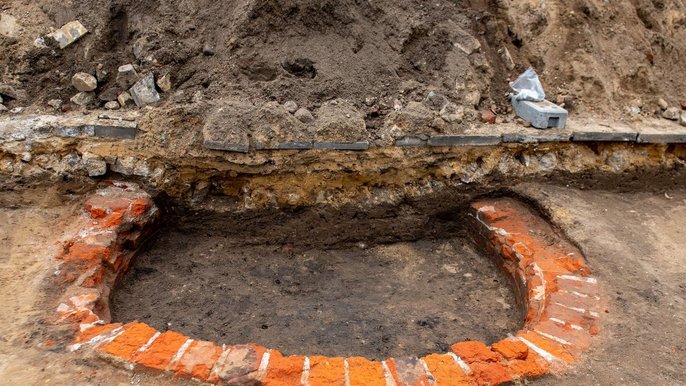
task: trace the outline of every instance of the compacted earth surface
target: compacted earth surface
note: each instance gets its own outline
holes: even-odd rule
[[[252,342],[290,354],[315,354],[331,356],[363,356],[377,360],[446,351],[452,343],[463,340],[479,340],[490,344],[520,327],[522,318],[515,302],[509,281],[487,257],[482,257],[463,238],[394,243],[367,248],[363,241],[346,249],[295,249],[291,246],[259,246],[237,247],[229,229],[205,229],[199,232],[187,232],[182,223],[161,231],[151,248],[140,256],[122,285],[114,292],[113,319],[117,321],[143,321],[160,330],[168,328],[202,339],[229,344]],[[324,222],[315,226],[326,227]]]

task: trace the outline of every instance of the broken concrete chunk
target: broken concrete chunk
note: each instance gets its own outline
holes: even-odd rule
[[[16,21],[16,18],[10,15],[4,13],[0,15],[0,35],[7,37],[15,37],[18,32],[18,25]]]
[[[79,91],[83,92],[87,92],[94,91],[97,87],[97,79],[93,76],[87,73],[81,72],[75,74],[72,78],[72,86],[76,88]]]
[[[95,100],[95,94],[92,92],[81,92],[75,95],[70,99],[72,103],[84,107],[94,102]]]
[[[160,90],[164,92],[168,92],[170,91],[172,87],[170,74],[166,74],[157,80],[157,85],[160,89]]]
[[[314,118],[312,114],[308,109],[304,108],[299,108],[294,114],[295,117],[299,120],[304,123],[308,123],[314,121]]]
[[[294,114],[298,109],[298,105],[293,101],[288,101],[284,103],[283,106],[289,113]]]
[[[154,75],[150,73],[144,77],[137,82],[129,91],[133,99],[137,106],[141,107],[158,102],[160,100],[160,96],[155,87]]]
[[[134,107],[135,103],[130,93],[128,91],[120,94],[117,98],[117,100],[122,108],[130,107]]]
[[[72,44],[78,40],[89,31],[78,21],[71,21],[59,29],[47,35],[47,37],[54,39],[58,42],[60,48],[63,49]]]
[[[138,75],[135,69],[132,64],[125,64],[127,65],[119,66],[116,81],[119,86],[124,89],[127,89],[133,85],[138,81]]]

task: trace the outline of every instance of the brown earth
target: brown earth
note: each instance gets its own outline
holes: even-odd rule
[[[8,0],[1,5],[1,12],[16,17],[20,26],[14,37],[0,36],[1,82],[28,91],[28,101],[8,100],[8,108],[30,105],[44,111],[49,98],[66,100],[65,109],[75,108],[67,102],[75,92],[69,81],[76,71],[94,72],[99,63],[110,73],[109,80],[101,83],[98,93],[115,86],[114,75],[121,64],[134,63],[141,73],[172,74],[173,91],[164,96],[171,103],[230,100],[247,102],[258,107],[269,101],[285,102],[292,100],[315,111],[326,102],[336,99],[348,100],[365,119],[368,130],[375,130],[394,110],[394,105],[419,109],[410,102],[425,100],[432,90],[465,109],[465,121],[476,118],[473,107],[506,112],[508,83],[531,64],[539,71],[550,100],[567,95],[567,107],[584,114],[627,115],[627,107],[640,107],[644,116],[658,113],[657,98],[662,97],[674,107],[686,98],[686,79],[683,75],[683,64],[686,57],[686,5],[677,0],[634,0],[608,5],[599,0],[549,1],[422,1],[302,0],[160,1],[101,0],[68,3],[43,0],[32,2]],[[73,19],[79,20],[92,32],[65,50],[33,47],[33,40]],[[429,106],[443,101],[427,100]]]

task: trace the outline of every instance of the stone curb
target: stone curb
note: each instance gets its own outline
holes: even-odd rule
[[[79,230],[74,238],[65,242],[63,251],[57,258],[60,265],[57,276],[68,286],[57,307],[56,323],[71,323],[78,327],[71,350],[89,352],[130,369],[151,371],[218,384],[305,385],[409,385],[422,384],[445,385],[495,385],[563,370],[576,361],[591,344],[592,336],[596,335],[601,314],[599,285],[586,266],[581,252],[557,234],[548,223],[518,201],[507,198],[482,200],[472,204],[470,215],[474,240],[491,254],[516,283],[515,292],[527,309],[523,330],[490,346],[474,341],[455,343],[448,352],[419,357],[391,358],[380,362],[358,357],[338,358],[315,356],[283,356],[280,352],[253,344],[229,346],[196,340],[173,331],[158,331],[143,323],[110,323],[108,298],[111,288],[128,268],[136,248],[159,215],[149,196],[134,184],[116,182],[97,192],[87,200],[75,223]]]

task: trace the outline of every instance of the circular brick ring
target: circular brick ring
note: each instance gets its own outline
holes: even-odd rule
[[[592,277],[579,250],[555,232],[549,224],[520,202],[509,198],[485,199],[472,204],[469,216],[475,241],[495,258],[512,279],[517,297],[527,310],[524,326],[519,332],[489,346],[477,341],[467,341],[454,344],[448,353],[438,353],[421,357],[393,358],[383,361],[374,361],[359,357],[339,358],[316,356],[284,356],[277,351],[252,344],[228,346],[193,339],[173,331],[160,332],[143,323],[110,323],[108,300],[110,290],[127,270],[137,248],[160,214],[149,196],[134,184],[112,183],[88,199],[73,225],[75,235],[64,243],[63,251],[57,258],[59,262],[58,279],[68,286],[57,307],[56,323],[72,323],[77,331],[70,349],[110,360],[128,368],[162,372],[212,383],[238,385],[346,385],[495,385],[518,379],[562,371],[578,359],[591,343],[591,337],[597,334],[601,305],[597,280]]]

